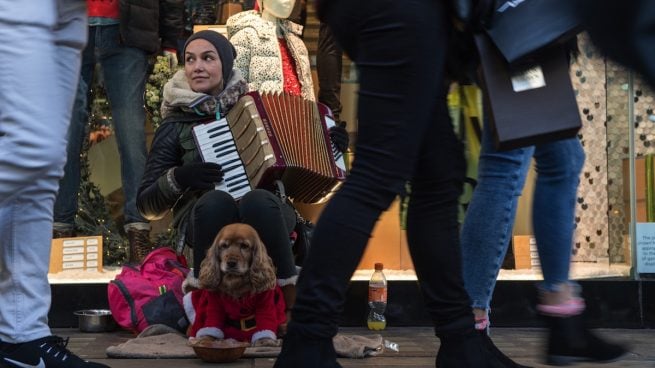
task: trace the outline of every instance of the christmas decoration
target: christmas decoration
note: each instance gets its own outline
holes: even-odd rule
[[[161,122],[160,106],[163,100],[163,88],[166,83],[174,74],[177,70],[171,68],[170,63],[168,58],[164,56],[158,56],[156,59],[151,75],[150,75],[146,84],[145,100],[146,110],[154,129],[156,130]]]
[[[78,211],[75,219],[76,231],[78,235],[102,235],[103,239],[103,263],[106,265],[120,265],[126,262],[128,251],[128,244],[127,239],[120,234],[116,223],[111,216],[107,207],[106,201],[100,190],[90,179],[90,175],[88,157],[88,151],[91,143],[88,139],[84,145],[82,153],[80,156],[80,173],[81,177],[80,188],[78,194]]]

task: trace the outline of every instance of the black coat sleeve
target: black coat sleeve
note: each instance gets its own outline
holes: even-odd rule
[[[142,216],[149,220],[155,220],[163,217],[173,206],[181,194],[175,191],[168,181],[166,175],[169,169],[182,165],[182,150],[179,143],[179,124],[175,123],[164,123],[157,129],[147,161],[145,170],[137,196],[137,207]]]

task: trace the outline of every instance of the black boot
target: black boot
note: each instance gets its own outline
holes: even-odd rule
[[[128,238],[129,246],[128,263],[141,263],[146,256],[154,249],[150,241],[150,230],[129,229],[126,233]]]
[[[436,358],[436,368],[507,368],[518,367],[514,365],[507,364],[499,359],[494,352],[490,350],[482,335],[473,328],[473,323],[471,327],[437,334],[441,341],[441,345]],[[510,363],[515,364],[509,358],[505,357]]]
[[[575,362],[608,362],[616,360],[627,352],[626,348],[622,345],[611,343],[601,338],[588,329],[584,324],[582,315],[567,317],[559,317],[545,316],[549,330],[546,360],[546,364],[561,366],[568,365]]]
[[[341,368],[336,359],[336,353],[333,342],[331,337],[310,337],[304,336],[299,332],[299,328],[291,321],[288,326],[288,332],[284,337],[281,351],[274,364],[274,368]]]
[[[496,346],[488,335],[486,330],[479,330],[478,333],[480,333],[484,344],[487,350],[488,351],[495,356],[496,359],[504,365],[504,367],[513,368],[532,368],[532,367],[519,364],[515,362],[507,356]]]

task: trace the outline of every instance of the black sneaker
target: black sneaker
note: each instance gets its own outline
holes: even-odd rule
[[[57,336],[49,336],[23,343],[15,344],[0,342],[0,367],[15,368],[109,368],[109,366],[103,364],[85,361],[74,354],[67,349],[68,340]]]

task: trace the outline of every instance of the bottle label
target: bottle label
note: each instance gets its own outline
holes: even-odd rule
[[[371,302],[387,302],[387,288],[385,287],[378,287],[370,286],[368,290],[368,301]]]

